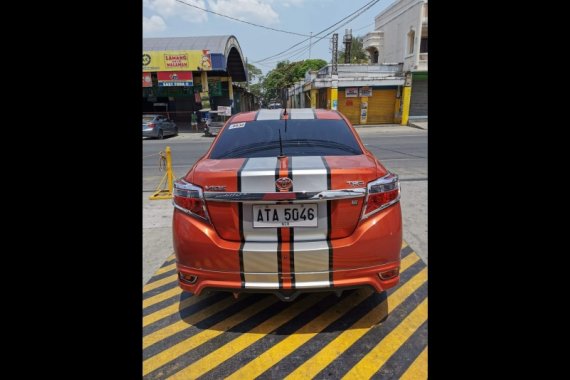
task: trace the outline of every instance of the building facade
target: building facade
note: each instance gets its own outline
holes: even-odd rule
[[[209,110],[217,110],[217,106],[230,106],[233,113],[256,109],[258,102],[247,90],[247,69],[240,46],[235,36],[228,35],[224,36],[177,37],[163,38],[143,38],[143,96],[142,103],[143,113],[165,113],[170,118],[179,123],[189,123],[196,111],[205,112]]]
[[[411,79],[411,91],[409,113],[409,119],[428,119],[428,96],[427,92],[428,86],[428,0],[398,0],[375,17],[375,30],[364,37],[363,46],[369,55],[371,63],[381,63],[394,62],[402,64],[404,73]]]
[[[395,123],[399,123],[401,116],[401,88],[405,82],[401,64],[337,64],[338,80],[332,78],[332,65],[328,65],[317,71],[307,71],[305,79],[296,83],[288,89],[288,107],[295,108],[310,107],[314,108],[335,109],[342,113],[355,125],[365,125]],[[337,95],[335,100],[333,90],[336,85]],[[336,100],[336,107],[332,104]]]

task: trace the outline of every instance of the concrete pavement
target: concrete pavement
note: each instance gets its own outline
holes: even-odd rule
[[[143,285],[149,280],[154,272],[162,265],[166,258],[173,253],[172,238],[172,218],[173,208],[171,200],[149,200],[150,192],[143,192]]]

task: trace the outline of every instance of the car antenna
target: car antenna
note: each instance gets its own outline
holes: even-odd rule
[[[285,101],[284,104],[284,111],[283,115],[285,116],[289,115],[287,113],[287,107],[286,109],[287,101]],[[285,134],[287,131],[287,121],[288,117],[286,117],[285,119],[284,117],[285,127]],[[288,91],[287,89],[287,95],[286,95],[288,98]]]
[[[282,139],[281,135],[280,128],[278,129],[279,135],[280,153],[279,158],[284,158],[285,156],[283,152]],[[285,134],[287,130],[287,114],[286,103],[285,101],[284,112],[283,112],[285,127]]]
[[[282,141],[280,129],[278,129],[279,137],[280,150],[280,154],[278,158],[282,158],[285,157],[283,153],[283,150]]]

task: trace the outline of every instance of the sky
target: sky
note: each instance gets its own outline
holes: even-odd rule
[[[143,37],[176,37],[222,35],[235,35],[240,46],[245,59],[262,70],[265,74],[274,67],[278,61],[286,59],[293,61],[321,58],[330,63],[331,57],[330,35],[317,42],[323,34],[311,39],[310,57],[308,37],[288,34],[257,27],[222,17],[193,8],[175,0],[143,0]],[[179,0],[187,3],[241,20],[273,28],[280,29],[309,36],[311,32],[315,34],[327,28],[371,1],[367,0],[344,1],[340,0]],[[346,25],[336,31],[339,35],[339,51],[342,47],[342,38],[346,28],[352,28],[353,36],[362,36],[374,29],[374,17],[395,0],[379,0],[376,4]],[[286,50],[287,54],[259,62],[259,61]],[[293,48],[289,47],[305,40],[308,40]]]

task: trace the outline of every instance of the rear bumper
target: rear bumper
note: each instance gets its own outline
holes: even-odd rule
[[[193,285],[178,278],[179,286],[184,290],[199,295],[205,290],[226,291],[237,293],[247,292],[256,293],[270,293],[274,294],[284,301],[291,301],[301,294],[310,292],[341,291],[357,288],[369,287],[380,293],[381,292],[399,284],[399,275],[388,280],[381,280],[378,273],[393,269],[399,269],[400,265],[400,261],[395,262],[375,267],[367,268],[361,268],[343,271],[333,271],[339,279],[333,282],[332,286],[321,286],[286,289],[280,288],[271,289],[262,287],[256,288],[247,288],[243,286],[241,280],[233,273],[229,273],[201,270],[177,264],[177,269],[179,273],[188,276],[196,276],[196,281]]]
[[[157,137],[158,133],[158,129],[156,128],[152,128],[154,129],[143,129],[142,132],[142,136],[145,137]]]
[[[238,242],[221,239],[212,226],[196,219],[178,210],[174,210],[173,221],[173,239],[178,271],[185,276],[197,276],[193,284],[179,279],[180,288],[195,294],[199,294],[206,289],[225,290],[235,292],[270,292],[281,296],[292,297],[304,292],[319,291],[333,291],[357,287],[371,287],[379,293],[398,284],[400,275],[384,280],[377,274],[399,268],[402,237],[402,229],[400,204],[397,203],[359,223],[353,234],[345,238],[330,240],[330,261],[325,270],[316,263],[313,270],[297,271],[287,271],[248,272],[240,269],[243,264],[240,260],[240,248],[244,247]],[[292,254],[297,269],[303,263],[305,268],[310,268],[313,259],[322,254],[322,250],[311,248],[311,244],[295,243],[295,248]],[[263,242],[257,248],[254,243],[248,255],[261,258],[268,257],[272,260],[287,259],[287,253],[265,250]]]

